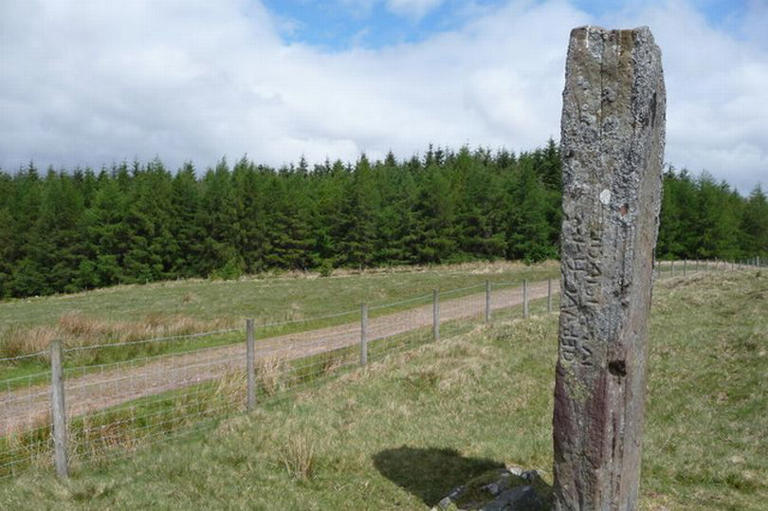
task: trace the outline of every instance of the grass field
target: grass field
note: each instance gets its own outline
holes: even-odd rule
[[[199,431],[143,449],[125,458],[79,465],[69,483],[57,482],[49,470],[34,470],[0,486],[0,509],[220,508],[241,509],[426,509],[459,484],[489,469],[509,463],[537,469],[551,482],[551,430],[552,394],[557,328],[555,315],[540,314],[531,320],[502,322],[385,358],[288,399],[267,403],[249,415],[201,422]],[[742,273],[702,274],[661,281],[655,291],[651,331],[649,394],[642,485],[642,510],[763,509],[768,497],[768,393],[768,274],[751,271]]]
[[[0,379],[37,373],[47,368],[47,349],[52,338],[62,339],[66,347],[82,347],[97,344],[129,342],[151,338],[242,328],[246,317],[256,318],[257,337],[267,337],[350,322],[358,317],[360,303],[366,302],[372,306],[390,303],[421,296],[428,303],[432,289],[448,290],[478,285],[486,282],[520,284],[523,279],[540,280],[557,276],[558,266],[553,262],[529,266],[516,263],[498,262],[415,268],[398,268],[349,273],[323,278],[315,274],[299,274],[258,276],[232,281],[189,280],[140,285],[119,286],[83,293],[0,302],[0,358],[39,353],[35,358],[9,363],[0,361]],[[97,357],[87,350],[67,359],[71,364],[84,365],[177,351],[183,351],[239,341],[243,335],[212,335],[178,342],[133,345],[129,348],[99,352]],[[392,308],[371,310],[371,317],[398,309]]]

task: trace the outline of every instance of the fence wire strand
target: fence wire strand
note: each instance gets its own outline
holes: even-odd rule
[[[64,353],[107,348],[112,348],[151,343],[158,343],[190,339],[194,339],[216,335],[221,335],[229,333],[240,332],[244,330],[241,328],[232,328],[228,329],[224,329],[197,333],[183,334],[171,336],[149,338],[140,340],[111,343],[107,343],[79,346],[64,349]]]

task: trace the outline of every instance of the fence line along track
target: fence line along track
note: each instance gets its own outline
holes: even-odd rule
[[[65,384],[67,417],[76,416],[117,405],[143,397],[185,387],[214,379],[229,371],[245,367],[245,343],[239,344],[157,356],[157,360],[146,362],[139,366],[132,360],[109,364],[113,367],[94,372],[94,367],[65,368]],[[358,344],[360,340],[360,322],[355,322],[258,340],[254,357],[258,359],[277,357],[283,360],[293,360]],[[0,408],[3,412],[0,422],[0,437],[45,423],[50,412],[50,388],[47,383],[9,390],[0,395]],[[432,325],[432,302],[418,307],[372,317],[367,325],[370,342]],[[485,306],[485,293],[479,293],[440,302],[440,322],[481,315]],[[494,290],[493,311],[522,304],[521,288]],[[547,281],[528,285],[528,300],[542,298],[547,295]],[[79,371],[86,374],[76,376]],[[553,285],[553,293],[558,288]]]

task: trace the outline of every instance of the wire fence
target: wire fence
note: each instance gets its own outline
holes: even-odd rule
[[[32,467],[49,468],[64,455],[64,470],[56,463],[58,474],[65,476],[68,467],[133,451],[152,442],[199,429],[207,420],[225,417],[282,399],[317,386],[342,373],[435,340],[467,332],[483,322],[520,318],[555,310],[559,282],[550,280],[538,282],[486,282],[473,286],[424,294],[402,300],[298,321],[247,323],[245,327],[119,343],[104,343],[61,350],[63,363],[47,370],[0,380],[0,479],[12,477]],[[706,261],[660,262],[655,267],[657,279],[705,271],[732,271],[761,265],[759,261],[732,263]],[[54,351],[27,355],[18,358],[44,356],[55,363]],[[57,414],[57,399],[61,399],[63,413]],[[13,364],[16,359],[2,359],[0,363]]]

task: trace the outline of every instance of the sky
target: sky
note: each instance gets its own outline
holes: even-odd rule
[[[558,141],[566,48],[571,28],[588,24],[617,29],[649,25],[662,51],[668,99],[666,163],[697,175],[704,170],[746,194],[759,183],[768,188],[768,11],[768,0],[637,1],[577,0],[129,0],[1,0],[0,5],[0,169],[11,173],[33,161],[38,168],[100,167],[118,162],[159,158],[172,170],[189,160],[201,171],[225,157],[232,162],[243,156],[276,167],[305,157],[311,162],[340,159],[353,162],[363,153],[374,160],[391,151],[401,159],[424,153],[428,145],[529,151],[544,145],[550,137]]]

